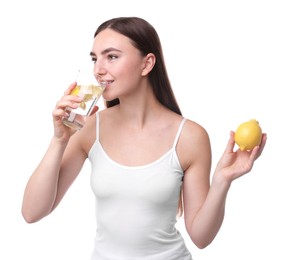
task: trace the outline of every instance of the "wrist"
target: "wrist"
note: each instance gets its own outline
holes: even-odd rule
[[[56,136],[53,136],[51,140],[50,145],[53,146],[58,147],[60,149],[65,149],[69,141],[69,140],[64,139],[66,138],[60,138]]]
[[[231,185],[232,181],[225,177],[225,175],[221,172],[215,171],[215,172],[212,179],[211,186],[214,186],[218,188],[216,189],[228,190],[230,190],[229,189]]]

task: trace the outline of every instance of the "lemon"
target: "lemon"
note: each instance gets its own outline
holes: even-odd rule
[[[93,95],[91,94],[85,94],[83,98],[83,102],[87,102],[93,99]]]
[[[78,95],[79,92],[81,87],[77,85],[73,90],[72,89],[71,95]]]
[[[86,108],[86,103],[85,102],[81,102],[79,106],[81,109],[85,110]]]
[[[94,96],[98,97],[103,91],[103,87],[93,85],[92,88],[92,92]]]
[[[253,119],[250,120],[239,125],[235,133],[235,141],[236,143],[239,147],[241,151],[252,150],[255,146],[260,145],[262,136],[262,130],[257,120]]]

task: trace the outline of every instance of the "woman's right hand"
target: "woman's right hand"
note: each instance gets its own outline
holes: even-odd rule
[[[61,99],[57,102],[56,106],[52,113],[53,118],[54,130],[54,136],[63,142],[68,142],[69,139],[76,131],[67,126],[63,125],[62,119],[63,117],[67,117],[69,115],[64,110],[68,107],[72,109],[73,109],[77,108],[82,100],[82,98],[75,95],[71,95],[72,90],[76,87],[77,83],[75,82],[68,87],[64,93],[64,94]]]

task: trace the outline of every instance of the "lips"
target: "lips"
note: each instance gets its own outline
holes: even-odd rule
[[[100,80],[99,82],[102,87],[106,87],[110,85],[113,81],[114,80]]]

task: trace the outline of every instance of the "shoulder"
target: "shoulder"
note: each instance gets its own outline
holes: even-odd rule
[[[79,147],[80,145],[87,155],[88,153],[95,142],[97,133],[97,129],[96,125],[98,120],[101,127],[101,129],[103,125],[109,125],[112,120],[112,115],[114,114],[109,111],[114,110],[111,108],[106,108],[100,111],[99,111],[88,117],[83,128],[77,133],[77,137],[79,145]]]
[[[182,137],[186,139],[186,141],[199,142],[206,140],[209,140],[209,136],[208,133],[204,127],[198,123],[189,119],[186,119],[182,132]]]
[[[197,122],[187,119],[183,127],[181,135],[178,143],[177,152],[179,156],[182,166],[184,170],[199,160],[205,160],[210,161],[211,156],[211,152],[210,141],[208,133],[204,127]]]

